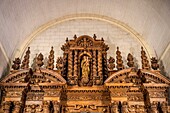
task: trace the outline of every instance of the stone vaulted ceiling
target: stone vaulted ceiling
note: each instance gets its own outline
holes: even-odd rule
[[[170,71],[169,60],[170,54],[170,2],[169,0],[0,0],[0,61],[1,59],[0,66],[0,75],[6,68],[7,64],[11,62],[16,52],[20,52],[22,43],[25,42],[30,35],[41,26],[47,23],[56,19],[71,15],[87,14],[98,15],[102,18],[102,16],[111,18],[119,21],[123,23],[136,31],[141,37],[149,46],[149,47],[153,49],[159,60],[163,62],[166,72],[169,73]]]

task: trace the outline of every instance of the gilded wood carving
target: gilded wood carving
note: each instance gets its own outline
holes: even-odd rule
[[[159,66],[155,57],[151,59],[151,67],[144,49],[142,46],[141,55],[142,69],[135,69],[134,63],[132,54],[129,53],[127,57],[127,66],[129,67],[124,66],[124,62],[121,55],[121,48],[117,47],[116,56],[116,61],[113,56],[107,59],[107,52],[109,48],[104,42],[104,38],[98,39],[96,35],[92,37],[85,35],[78,37],[75,35],[71,41],[67,37],[65,44],[61,48],[63,51],[63,56],[56,59],[56,65],[57,71],[54,67],[54,51],[52,46],[49,57],[48,58],[47,65],[43,67],[44,63],[44,56],[40,53],[36,56],[33,67],[29,67],[30,48],[29,47],[20,68],[20,58],[16,58],[13,62],[11,73],[1,79],[0,86],[2,94],[1,111],[3,113],[166,113],[170,112],[168,104],[168,90],[170,83],[169,79],[161,74],[158,70]]]

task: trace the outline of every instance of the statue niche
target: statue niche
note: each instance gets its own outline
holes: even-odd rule
[[[64,51],[63,58],[63,66],[64,64],[62,71],[63,75],[67,81],[68,85],[73,86],[86,86],[99,85],[103,85],[103,83],[106,78],[105,76],[107,76],[107,68],[107,50],[109,49],[108,45],[105,44],[103,38],[99,39],[96,39],[96,36],[92,37],[85,35],[78,37],[75,34],[74,39],[75,40],[70,40],[66,39],[66,43],[63,45],[61,49]]]
[[[80,83],[79,81],[80,85],[86,86],[90,81],[91,77],[91,57],[86,54],[81,56],[81,61],[80,66],[81,64],[80,68],[81,66],[80,71]]]

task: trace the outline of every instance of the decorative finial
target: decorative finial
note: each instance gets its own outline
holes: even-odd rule
[[[24,60],[22,62],[21,68],[24,69],[29,68],[29,62],[30,52],[30,48],[29,46],[27,52],[26,50],[26,55],[24,56]]]
[[[20,68],[21,60],[19,58],[15,58],[14,62],[13,60],[14,65],[13,63],[12,67],[14,70],[18,70]]]
[[[76,40],[77,38],[76,33],[73,38]]]
[[[43,66],[44,62],[43,64],[43,57],[42,53],[40,53],[37,58],[36,63],[38,67],[39,67]]]
[[[127,57],[128,63],[126,64],[130,67],[134,67],[134,65],[133,56],[129,53]]]
[[[68,42],[68,36],[66,39],[66,42]]]
[[[152,57],[151,60],[151,65],[152,69],[157,70],[159,67],[158,60],[154,57]]]
[[[117,47],[117,51],[119,51],[119,47]]]
[[[57,65],[56,63],[56,68],[59,70],[61,70],[63,66],[63,58],[62,57],[58,57],[57,62],[56,60]]]
[[[147,59],[146,53],[143,48],[142,46],[141,49],[141,54],[142,64],[142,68],[145,69],[150,69],[149,62]]]
[[[115,67],[115,63],[114,65],[115,59],[114,58],[110,56],[110,58],[108,59],[109,65],[108,63],[108,68],[111,72]]]
[[[50,54],[48,58],[47,64],[47,68],[52,70],[54,67],[54,54],[53,45],[51,48]]]
[[[117,47],[116,56],[117,54],[116,58],[117,60],[116,61],[117,65],[117,69],[120,70],[124,69],[123,61],[122,58],[120,50],[119,52],[119,47]]]
[[[93,37],[94,39],[95,41],[97,37],[96,38],[96,34],[95,33]]]

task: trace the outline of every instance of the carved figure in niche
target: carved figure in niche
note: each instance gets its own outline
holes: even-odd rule
[[[81,80],[83,84],[87,84],[89,81],[90,67],[90,61],[88,56],[83,56],[83,58],[81,62],[81,69],[82,73]]]

